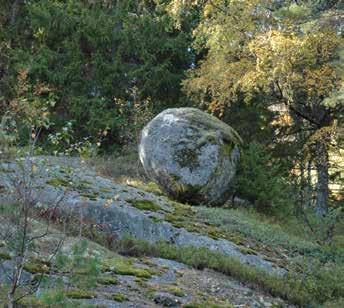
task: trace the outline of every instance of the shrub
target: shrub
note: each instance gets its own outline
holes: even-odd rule
[[[251,143],[247,148],[243,150],[242,155],[240,168],[238,174],[237,193],[255,205],[258,210],[267,211],[267,210],[284,208],[285,210],[291,203],[291,196],[288,183],[283,176],[284,171],[281,165],[273,159],[272,155],[268,150],[258,143]]]

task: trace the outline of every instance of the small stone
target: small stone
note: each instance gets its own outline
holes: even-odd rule
[[[164,307],[179,307],[181,304],[181,302],[176,298],[168,294],[158,293],[160,294],[155,295],[154,300],[155,303]]]

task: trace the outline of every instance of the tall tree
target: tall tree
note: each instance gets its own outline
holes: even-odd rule
[[[335,131],[341,121],[343,110],[343,69],[340,64],[340,55],[343,41],[338,30],[330,23],[325,27],[318,27],[316,15],[326,10],[310,2],[299,4],[294,1],[287,2],[258,0],[244,1],[204,1],[200,7],[202,17],[198,26],[194,32],[196,50],[207,51],[206,56],[189,74],[189,79],[184,83],[186,91],[193,99],[213,112],[217,112],[220,116],[233,109],[232,105],[259,101],[263,103],[266,109],[277,108],[286,110],[291,118],[288,124],[288,131],[279,129],[279,133],[294,132],[294,139],[298,136],[295,132],[302,131],[304,140],[313,154],[317,172],[317,187],[316,212],[321,216],[327,212],[329,193],[329,145],[336,136]],[[283,140],[291,140],[285,135],[274,141],[279,143]]]
[[[271,95],[279,102],[285,105],[290,114],[299,119],[298,124],[302,130],[309,130],[308,136],[309,146],[312,147],[317,173],[317,188],[316,209],[318,216],[326,213],[329,194],[329,157],[328,148],[333,136],[333,131],[336,124],[336,120],[344,110],[344,101],[338,94],[343,91],[343,77],[332,62],[336,57],[336,52],[342,40],[333,32],[322,32],[299,35],[292,33],[282,33],[278,31],[270,31],[259,36],[250,43],[249,47],[255,59],[255,68],[243,76],[241,83],[246,89],[259,88]]]
[[[156,111],[182,103],[181,81],[191,62],[188,48],[192,36],[179,30],[175,27],[172,19],[156,1],[135,0],[125,1],[92,1],[74,0],[70,1],[46,0],[22,1],[20,14],[14,13],[17,17],[13,27],[10,20],[4,24],[2,35],[6,41],[11,41],[11,49],[8,53],[7,65],[12,82],[6,89],[13,89],[17,73],[23,69],[28,70],[28,81],[34,85],[44,83],[54,90],[56,103],[50,110],[57,130],[67,120],[73,120],[76,136],[80,138],[86,136],[97,138],[99,133],[104,132],[103,145],[121,143],[121,129],[126,121],[126,109],[134,109],[134,102],[145,102],[148,98],[152,101]],[[13,8],[15,4],[6,6],[10,12],[18,12]],[[8,93],[4,95],[5,101],[12,95]]]

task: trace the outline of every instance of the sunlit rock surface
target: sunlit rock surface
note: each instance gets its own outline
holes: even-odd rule
[[[194,204],[221,205],[228,199],[239,158],[239,145],[241,140],[237,133],[232,128],[216,118],[195,108],[175,108],[165,110],[152,120],[143,130],[139,150],[140,159],[148,176],[160,186],[165,193],[177,200]]]

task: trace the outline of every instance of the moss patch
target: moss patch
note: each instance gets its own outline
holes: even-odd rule
[[[202,128],[205,132],[214,131],[221,131],[225,140],[237,144],[242,144],[242,140],[238,133],[232,128],[217,118],[209,114],[205,113],[198,109],[194,108],[185,108],[184,113],[183,111],[183,116],[187,119],[191,126],[194,125],[198,130]],[[202,127],[199,126],[202,125]]]
[[[81,196],[88,199],[92,201],[97,201],[98,199],[98,195],[94,193],[83,193],[79,195]]]
[[[206,301],[202,303],[199,303],[195,302],[189,303],[184,305],[183,308],[234,308],[234,306],[230,304],[215,304],[211,301]]]
[[[270,257],[270,261],[276,263],[284,259],[286,257],[281,256],[278,250],[272,250],[251,238],[246,238],[238,232],[229,232],[225,229],[226,225],[222,226],[213,223],[200,215],[200,210],[204,207],[195,207],[183,204],[173,201],[169,201],[169,203],[172,207],[172,212],[164,214],[164,220],[170,223],[177,228],[183,228],[190,232],[201,234],[209,237],[215,240],[224,239],[232,242],[239,246],[239,248],[243,254],[255,254],[260,253],[263,255],[267,255]],[[211,209],[207,208],[207,212],[218,211],[218,209]],[[220,209],[224,211],[226,210]]]
[[[20,307],[32,307],[43,308],[47,308],[48,306],[46,305],[40,300],[36,297],[34,296],[28,296],[21,299],[20,299],[18,303]]]
[[[73,299],[91,299],[96,297],[96,294],[93,292],[86,290],[77,289],[67,290],[66,295],[67,297]]]
[[[227,142],[223,145],[222,150],[225,157],[231,156],[232,152],[234,148],[234,144],[229,142]]]
[[[155,212],[162,210],[162,208],[157,204],[150,200],[127,200],[127,202],[131,204],[134,207],[140,210]]]
[[[127,301],[127,297],[125,295],[118,293],[116,295],[115,293],[112,297],[113,300],[117,302],[122,302]]]
[[[188,167],[192,169],[199,167],[198,154],[196,149],[192,149],[184,148],[174,153],[176,162],[183,168],[184,167]]]
[[[10,260],[11,259],[11,255],[6,252],[1,252],[0,250],[0,259],[5,260]]]
[[[99,191],[100,192],[105,194],[113,192],[112,191],[112,190],[108,188],[100,188]]]
[[[68,180],[67,180],[63,178],[56,178],[52,179],[46,182],[49,185],[56,187],[67,187],[71,186]]]
[[[246,247],[240,247],[240,252],[247,255],[257,255],[257,252],[254,250],[250,248]]]
[[[189,265],[197,269],[209,268],[227,275],[247,284],[251,287],[266,291],[275,297],[279,297],[292,303],[300,306],[311,305],[317,305],[325,302],[326,300],[340,298],[344,291],[343,277],[340,273],[344,270],[342,266],[333,267],[325,266],[314,268],[314,271],[306,276],[298,271],[289,271],[285,276],[278,276],[270,274],[265,271],[256,268],[242,263],[236,258],[223,255],[205,248],[185,247],[177,247],[163,242],[152,244],[143,241],[131,240],[137,252],[140,251],[141,255],[146,255],[173,260]]]
[[[106,275],[102,276],[97,279],[97,283],[101,284],[102,285],[114,285],[118,284],[118,282],[117,278],[110,276],[104,276]]]
[[[146,183],[139,180],[130,180],[128,184],[128,186],[134,187],[136,188],[144,191],[153,193],[158,196],[162,196],[163,194],[163,193],[159,187],[158,185],[153,182]],[[122,191],[124,192],[128,192],[127,189],[126,191]]]
[[[50,269],[50,265],[49,263],[39,259],[31,259],[24,265],[24,269],[29,272],[33,274],[38,273],[48,273]]]
[[[152,273],[149,269],[145,269],[134,267],[132,263],[129,259],[113,258],[105,260],[104,259],[102,266],[102,271],[107,272],[111,272],[115,274],[121,275],[125,275],[134,276],[142,278],[150,278],[152,277]]]
[[[179,287],[175,286],[171,286],[167,288],[167,292],[178,297],[184,297],[186,296],[185,292],[182,291]]]

